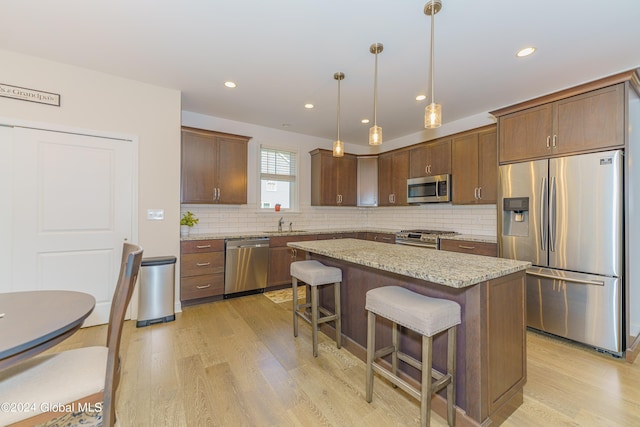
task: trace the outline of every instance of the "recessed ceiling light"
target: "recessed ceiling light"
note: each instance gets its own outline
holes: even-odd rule
[[[527,47],[518,51],[516,54],[517,57],[525,57],[530,55],[535,52],[536,48],[534,47]]]
[[[362,119],[361,122],[363,124],[367,124],[371,121],[368,119]]]
[[[237,85],[233,82],[231,81],[227,81],[223,84],[227,87],[230,88],[236,88]]]
[[[314,104],[308,103],[303,106],[307,109],[312,109],[314,108]]]
[[[417,101],[421,101],[425,99],[426,99],[426,95],[421,95],[423,94],[416,96],[416,98],[415,98]]]

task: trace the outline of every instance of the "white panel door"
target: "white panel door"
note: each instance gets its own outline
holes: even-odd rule
[[[91,136],[21,128],[14,128],[13,143],[12,247],[11,290],[78,290],[92,294],[96,299],[96,308],[84,325],[88,326],[108,322],[111,301],[117,278],[123,240],[131,240],[134,209],[135,144],[130,141]]]

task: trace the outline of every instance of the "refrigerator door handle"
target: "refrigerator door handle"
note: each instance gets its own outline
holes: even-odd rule
[[[550,192],[549,203],[549,219],[550,223],[549,230],[549,250],[553,252],[555,251],[556,241],[556,209],[557,205],[556,200],[556,178],[555,176],[551,178]]]
[[[572,283],[583,284],[589,285],[604,286],[604,281],[599,281],[585,280],[573,278],[568,278],[549,274],[534,272],[527,271],[527,274],[533,276],[545,278],[555,280],[559,280]]]
[[[547,249],[547,241],[548,219],[548,210],[547,179],[545,176],[542,180],[540,198],[541,198],[540,209],[540,216],[542,224],[539,231],[541,248],[545,252]]]

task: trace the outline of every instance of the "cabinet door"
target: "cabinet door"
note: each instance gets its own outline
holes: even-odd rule
[[[319,150],[314,150],[311,155],[311,206],[337,206],[337,190],[338,186],[336,164],[337,159],[332,156],[331,152]]]
[[[556,102],[556,116],[554,140],[554,154],[566,154],[624,145],[624,112],[623,108],[624,102],[623,84],[613,86],[569,98]]]
[[[478,139],[478,182],[480,197],[478,203],[489,204],[493,204],[497,202],[498,173],[497,152],[497,131],[479,133]]]
[[[378,186],[379,200],[378,202],[379,206],[388,206],[392,205],[390,198],[393,193],[392,170],[392,154],[383,154],[378,157]]]
[[[204,134],[184,130],[182,131],[181,154],[181,203],[214,203],[215,173],[214,163],[216,156],[217,147],[215,137]]]
[[[433,175],[450,174],[452,170],[451,157],[451,140],[445,140],[432,143],[429,144],[429,162],[430,170],[428,175]]]
[[[278,286],[291,283],[290,266],[293,260],[293,249],[288,247],[278,247],[276,248],[271,248],[269,254],[269,262],[268,287]]]
[[[551,152],[550,148],[553,122],[553,104],[546,104],[541,106],[509,114],[499,118],[500,145],[499,149],[500,163],[505,163],[548,156]]]
[[[217,187],[219,190],[219,196],[218,203],[227,204],[247,204],[247,142],[229,138],[219,137],[217,139],[218,146],[217,157],[215,162],[217,175]]]
[[[393,154],[392,159],[392,173],[394,200],[393,205],[407,205],[407,180],[409,176],[409,151],[402,151]]]
[[[341,196],[341,206],[356,206],[357,202],[357,157],[350,155],[345,155],[343,158],[335,158],[337,179],[337,194]]]
[[[426,143],[424,143],[410,150],[409,155],[409,177],[412,178],[427,176],[428,154],[429,150]]]
[[[474,204],[477,202],[478,174],[478,160],[479,156],[478,149],[478,134],[472,134],[453,139],[452,146],[453,157],[452,162],[452,204]]]

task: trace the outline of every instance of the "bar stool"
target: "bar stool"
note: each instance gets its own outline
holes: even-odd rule
[[[374,371],[421,402],[421,426],[430,425],[431,394],[447,387],[447,419],[450,426],[455,425],[455,379],[456,333],[457,325],[461,323],[460,305],[453,301],[424,296],[397,286],[387,286],[370,290],[366,294],[366,303],[365,307],[368,311],[366,385],[366,400],[370,403],[373,397],[373,385]],[[400,351],[399,325],[422,334],[422,362]],[[432,368],[432,342],[435,335],[446,330],[448,335],[447,364],[447,373],[442,373]],[[392,345],[375,352],[375,332],[376,314],[392,321]],[[422,371],[421,388],[416,389],[397,375],[398,359]],[[392,354],[391,372],[383,367],[374,360]]]
[[[292,277],[293,297],[293,320],[294,336],[298,337],[298,316],[312,325],[313,354],[316,358],[318,354],[318,325],[330,321],[335,321],[336,337],[337,348],[341,348],[341,325],[340,302],[340,284],[342,280],[342,272],[339,268],[326,266],[319,262],[314,260],[292,262],[290,266],[290,273]],[[335,309],[333,313],[323,307],[319,307],[319,295],[318,286],[329,285],[334,285],[334,293]],[[298,280],[304,282],[310,290],[311,299],[310,303],[299,304],[297,290]],[[311,308],[311,318],[306,312],[306,308]],[[319,313],[325,315],[319,318]]]

